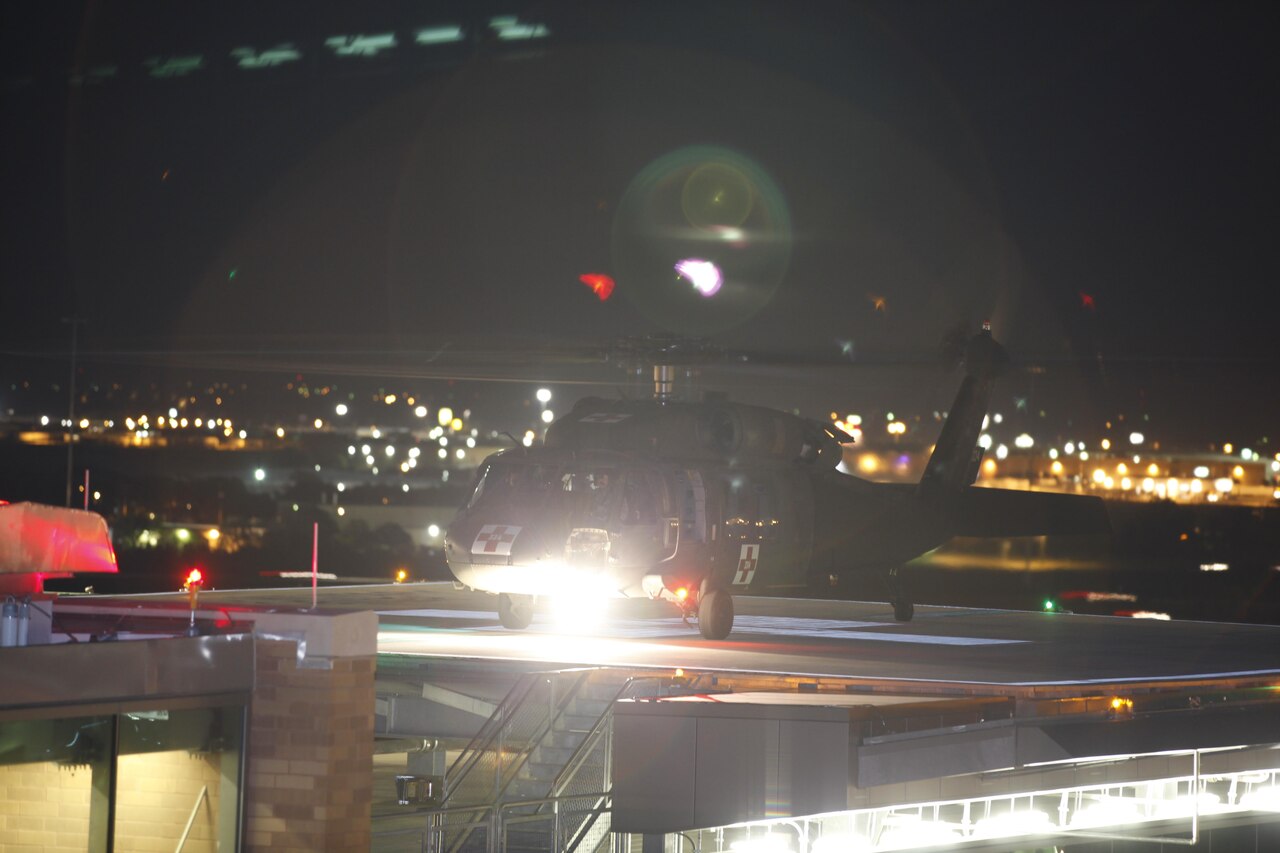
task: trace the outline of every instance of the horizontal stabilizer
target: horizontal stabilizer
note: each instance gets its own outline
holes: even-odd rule
[[[956,528],[955,535],[973,537],[1008,537],[1050,535],[1081,535],[1086,534],[1109,535],[1111,530],[1105,505],[1100,497],[977,487],[969,487],[948,502]]]

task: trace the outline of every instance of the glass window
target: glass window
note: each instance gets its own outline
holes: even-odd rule
[[[117,852],[181,849],[190,852],[235,849],[238,838],[244,706],[194,709],[138,711],[117,714],[0,722],[0,798],[13,809],[3,819],[3,835],[37,850],[107,850],[109,838]]]

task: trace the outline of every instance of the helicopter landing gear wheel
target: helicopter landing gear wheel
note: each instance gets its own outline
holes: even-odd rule
[[[511,595],[502,592],[498,597],[498,616],[503,627],[512,630],[524,630],[531,624],[533,613],[533,600],[531,596],[517,595]]]
[[[698,608],[698,625],[700,633],[707,639],[718,640],[726,639],[732,629],[734,614],[732,598],[728,592],[718,587],[709,587],[700,597]]]
[[[914,614],[914,607],[912,602],[904,598],[898,598],[892,602],[893,606],[895,620],[901,622],[910,622]]]
[[[914,615],[914,606],[905,590],[898,567],[893,567],[886,573],[885,578],[889,593],[889,601],[893,608],[895,620],[901,622],[910,622]]]

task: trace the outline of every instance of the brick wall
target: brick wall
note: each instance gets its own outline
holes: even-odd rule
[[[0,853],[83,853],[88,844],[90,797],[92,775],[89,767],[63,768],[52,762],[0,766]]]
[[[258,639],[256,660],[257,676],[251,704],[247,755],[244,830],[245,851],[343,851],[369,849],[374,731],[374,655],[324,659],[322,665],[299,667],[294,642]]]
[[[200,807],[183,853],[213,853],[220,779],[218,757],[174,751],[120,756],[118,764],[115,848],[142,853],[174,850],[203,786],[207,786],[208,799]],[[64,768],[52,762],[0,766],[0,853],[83,853],[88,847],[92,771],[87,767]]]
[[[120,756],[117,767],[116,830],[116,850],[140,853],[173,853],[194,808],[196,815],[182,853],[212,853],[216,852],[217,814],[220,797],[219,755],[189,753],[184,750]],[[196,809],[202,788],[206,788],[206,797]]]

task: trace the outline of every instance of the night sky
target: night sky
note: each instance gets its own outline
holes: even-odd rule
[[[949,333],[990,319],[1018,362],[1048,368],[1019,387],[1087,418],[1147,414],[1168,434],[1199,441],[1280,442],[1276,297],[1280,129],[1276,29],[1262,3],[478,3],[286,4],[214,3],[192,15],[183,4],[19,2],[3,7],[3,227],[0,242],[4,350],[65,352],[68,315],[84,316],[87,351],[281,348],[336,355],[348,346],[415,352],[516,340],[575,345],[661,331],[700,334],[727,345],[869,365],[935,361]],[[720,261],[728,280],[718,296],[702,300],[669,269],[684,254]],[[337,58],[324,41],[334,35],[396,33],[398,46],[374,56]],[[229,56],[239,46],[259,52],[289,42],[302,58],[275,69],[243,70]],[[414,45],[416,29],[460,24],[464,41]],[[202,55],[203,67],[182,77],[152,76],[166,58]],[[616,292],[603,303],[578,278],[594,271],[617,278]],[[501,28],[539,26],[547,37],[503,40]],[[916,390],[851,379],[889,395]]]

